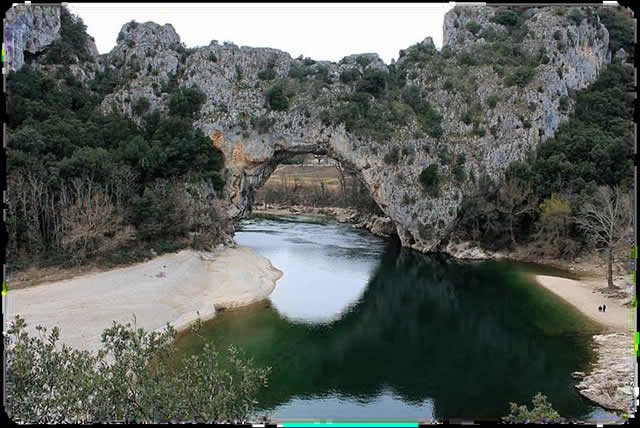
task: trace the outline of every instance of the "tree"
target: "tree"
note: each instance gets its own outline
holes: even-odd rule
[[[533,193],[531,182],[526,183],[514,177],[508,177],[498,191],[498,203],[496,207],[500,212],[508,217],[509,221],[509,230],[512,243],[515,247],[516,243],[514,232],[514,224],[520,216],[527,214],[533,213],[537,204],[537,199]]]
[[[613,251],[616,245],[622,240],[629,230],[633,216],[630,213],[630,204],[623,191],[619,187],[599,186],[596,192],[594,200],[584,204],[579,215],[574,219],[580,228],[595,241],[596,245],[606,247],[608,254],[608,290],[617,289],[613,281],[612,267],[614,255]]]
[[[55,326],[48,335],[46,327],[36,326],[39,335],[33,337],[27,332],[25,320],[16,315],[5,336],[7,371],[6,383],[8,415],[13,419],[34,423],[57,423],[71,421],[95,422],[102,420],[142,419],[147,420],[176,418],[183,419],[203,418],[209,420],[231,419],[244,421],[256,410],[255,396],[260,389],[266,386],[269,369],[256,368],[232,346],[223,357],[207,341],[201,353],[183,359],[182,364],[176,365],[175,348],[170,345],[177,333],[169,324],[163,332],[150,332],[114,322],[111,328],[104,330],[102,337],[103,346],[96,353],[77,350],[65,345],[59,346],[60,330]],[[195,329],[201,324],[197,321]]]
[[[539,392],[532,399],[533,408],[529,410],[526,405],[522,405],[518,406],[516,403],[510,402],[510,413],[507,418],[526,419],[550,418],[555,419],[560,418],[559,412],[552,408],[551,403],[549,403],[546,396]]]

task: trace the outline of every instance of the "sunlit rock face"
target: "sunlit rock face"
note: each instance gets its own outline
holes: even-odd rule
[[[529,31],[519,46],[527,55],[534,56],[544,47],[548,61],[537,66],[533,78],[524,86],[506,86],[505,80],[491,65],[463,67],[456,56],[466,51],[473,54],[486,44],[482,31],[471,32],[470,21],[502,34],[508,29],[492,19],[501,8],[485,6],[458,6],[447,13],[444,20],[444,43],[454,54],[446,57],[441,54],[421,63],[410,60],[404,53],[393,66],[387,65],[375,54],[352,55],[337,63],[295,59],[285,52],[268,48],[254,48],[213,41],[207,46],[186,50],[172,26],[152,23],[124,24],[116,48],[96,60],[102,69],[127,70],[127,80],[105,98],[100,107],[105,114],[113,110],[129,115],[140,123],[131,106],[142,97],[149,99],[152,109],[168,110],[168,94],[161,89],[173,74],[181,87],[197,85],[207,96],[195,123],[225,155],[226,184],[218,202],[227,218],[239,219],[250,214],[256,190],[265,183],[280,161],[300,153],[327,154],[354,171],[366,186],[381,209],[390,219],[403,245],[424,252],[441,250],[460,213],[463,197],[471,191],[481,175],[500,180],[510,162],[523,159],[541,141],[552,136],[559,125],[566,120],[573,107],[569,92],[589,86],[610,60],[608,31],[596,18],[582,19],[578,24],[568,19],[568,13],[557,14],[558,7],[530,7],[522,15]],[[347,69],[392,71],[392,67],[405,69],[406,87],[411,87],[442,116],[442,135],[436,138],[425,133],[414,115],[404,124],[392,123],[393,135],[385,141],[348,131],[343,124],[336,125],[326,120],[327,112],[341,105],[343,97],[355,92],[355,82],[345,83],[339,77]],[[418,181],[424,167],[435,163],[439,164],[439,195],[435,197],[424,193]],[[267,101],[269,91],[278,81],[287,81],[288,108],[274,111]],[[463,180],[456,179],[453,172],[454,162],[443,162],[438,155],[446,150],[454,160],[464,153]],[[466,124],[461,118],[474,102],[481,104],[481,112],[474,117],[475,124]],[[428,36],[418,47],[428,51],[435,48]],[[369,101],[371,108],[381,108],[386,104],[371,96]],[[384,160],[395,147],[398,154],[396,161]],[[302,69],[308,76],[298,79],[291,72]],[[498,100],[494,107],[488,107],[487,98],[494,96]],[[589,7],[578,7],[583,16],[591,15]],[[449,80],[455,80],[456,87],[452,90]],[[567,105],[561,106],[561,96]]]

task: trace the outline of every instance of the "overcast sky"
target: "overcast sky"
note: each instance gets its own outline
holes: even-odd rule
[[[87,32],[94,37],[100,55],[106,53],[113,48],[122,25],[132,20],[139,22],[152,21],[162,25],[170,22],[187,47],[206,46],[213,40],[232,42],[239,46],[264,47],[276,48],[288,52],[293,58],[302,54],[317,60],[339,61],[344,56],[357,53],[378,53],[386,63],[398,58],[399,50],[421,41],[430,35],[439,49],[442,44],[442,30],[444,13],[453,7],[453,3],[418,4],[414,3],[305,3],[292,4],[286,3],[261,4],[255,3],[156,3],[69,3],[70,10],[81,17],[87,27]]]

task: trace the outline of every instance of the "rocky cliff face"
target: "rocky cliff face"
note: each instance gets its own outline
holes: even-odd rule
[[[61,6],[44,6],[32,7],[25,5],[16,5],[7,11],[5,33],[7,61],[14,70],[20,69],[24,63],[24,53],[36,54],[59,38]]]
[[[412,48],[417,52],[435,52],[431,60],[417,61],[410,55],[402,55],[394,66],[387,66],[374,54],[348,56],[338,63],[293,59],[287,53],[273,49],[243,47],[213,42],[208,46],[185,50],[173,28],[152,23],[130,23],[123,26],[117,46],[97,61],[101,69],[127,70],[129,79],[113,93],[106,96],[101,106],[104,112],[115,110],[133,116],[132,107],[139,98],[146,97],[154,108],[166,110],[169,96],[160,89],[172,74],[180,86],[197,85],[207,96],[195,125],[204,131],[224,154],[226,163],[226,184],[221,201],[227,216],[236,219],[250,215],[254,192],[265,183],[280,161],[296,154],[312,153],[329,155],[357,173],[385,214],[391,219],[403,245],[421,251],[438,250],[456,222],[464,195],[474,186],[475,178],[485,175],[498,180],[511,161],[520,160],[542,140],[553,135],[559,124],[567,119],[572,106],[571,91],[585,87],[595,80],[599,71],[610,61],[607,29],[594,17],[570,20],[567,8],[549,7],[528,8],[522,15],[528,30],[518,45],[527,58],[545,55],[545,59],[535,66],[535,73],[525,84],[507,86],[499,65],[464,64],[461,57],[477,55],[487,43],[487,34],[505,34],[512,30],[495,18],[501,8],[482,6],[458,6],[446,15],[444,23],[445,50],[436,53],[430,37]],[[354,93],[355,85],[339,79],[342,73],[353,68],[363,75],[369,68],[389,73],[392,67],[403,70],[408,84],[442,116],[442,135],[434,138],[422,132],[417,120],[394,126],[392,137],[385,142],[348,131],[343,124],[330,124],[323,115],[343,102],[343,97]],[[439,196],[429,196],[422,191],[417,179],[425,166],[440,164]],[[289,105],[284,111],[270,108],[266,95],[276,82],[282,83]],[[442,161],[442,152],[455,159],[465,158],[463,180],[454,178],[454,164]],[[473,103],[478,106],[473,122],[460,119]],[[400,154],[396,162],[386,162],[384,157],[394,149]],[[384,105],[372,95],[368,102],[374,108]],[[580,6],[578,16],[589,16],[590,8]],[[42,28],[44,33],[54,33],[55,22]],[[40,46],[54,36],[41,36]]]

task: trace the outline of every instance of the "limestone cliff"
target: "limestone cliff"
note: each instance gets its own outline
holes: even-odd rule
[[[459,6],[447,13],[444,22],[444,49],[437,53],[430,38],[402,52],[396,64],[387,65],[374,54],[354,55],[335,63],[291,58],[289,54],[275,49],[242,47],[213,41],[207,46],[186,50],[172,26],[149,23],[124,24],[115,49],[97,59],[98,69],[126,71],[127,80],[102,100],[102,112],[116,111],[135,117],[132,106],[143,96],[157,109],[167,109],[168,94],[161,89],[172,76],[180,86],[197,85],[207,96],[196,123],[226,155],[226,185],[221,197],[226,215],[235,219],[250,215],[254,192],[265,183],[280,161],[298,153],[328,154],[358,174],[383,212],[390,218],[403,245],[421,251],[437,251],[457,221],[463,196],[474,186],[475,178],[485,175],[498,180],[510,162],[523,159],[540,141],[553,135],[559,124],[567,119],[572,107],[571,91],[586,87],[595,80],[599,71],[610,61],[608,31],[592,13],[594,7],[531,7],[516,16],[526,24],[519,26],[518,58],[537,61],[517,84],[508,84],[504,69],[517,70],[517,65],[475,62],[472,57],[485,55],[489,37],[498,38],[515,31],[501,7]],[[355,70],[359,77],[374,69],[396,76],[399,69],[408,86],[441,115],[441,135],[425,134],[415,116],[402,123],[391,123],[392,135],[384,141],[349,130],[343,123],[327,120],[327,111],[344,104],[344,99],[356,90],[356,84],[340,77]],[[431,196],[422,190],[418,180],[425,166],[439,163],[440,179],[438,196]],[[288,106],[276,109],[268,101],[268,95],[278,83],[284,91]],[[365,103],[373,109],[390,105],[406,111],[399,101],[384,101],[386,96],[371,95]],[[462,159],[463,179],[454,174],[454,164],[442,161],[443,153],[454,159]],[[50,42],[52,36],[41,36],[33,49]],[[42,28],[44,33],[55,34],[55,22]],[[463,119],[475,105],[473,120]],[[384,158],[393,152],[397,158],[391,163]],[[17,69],[21,63],[15,55],[12,63]],[[32,36],[24,29],[22,40]],[[505,42],[505,49],[516,49]]]

